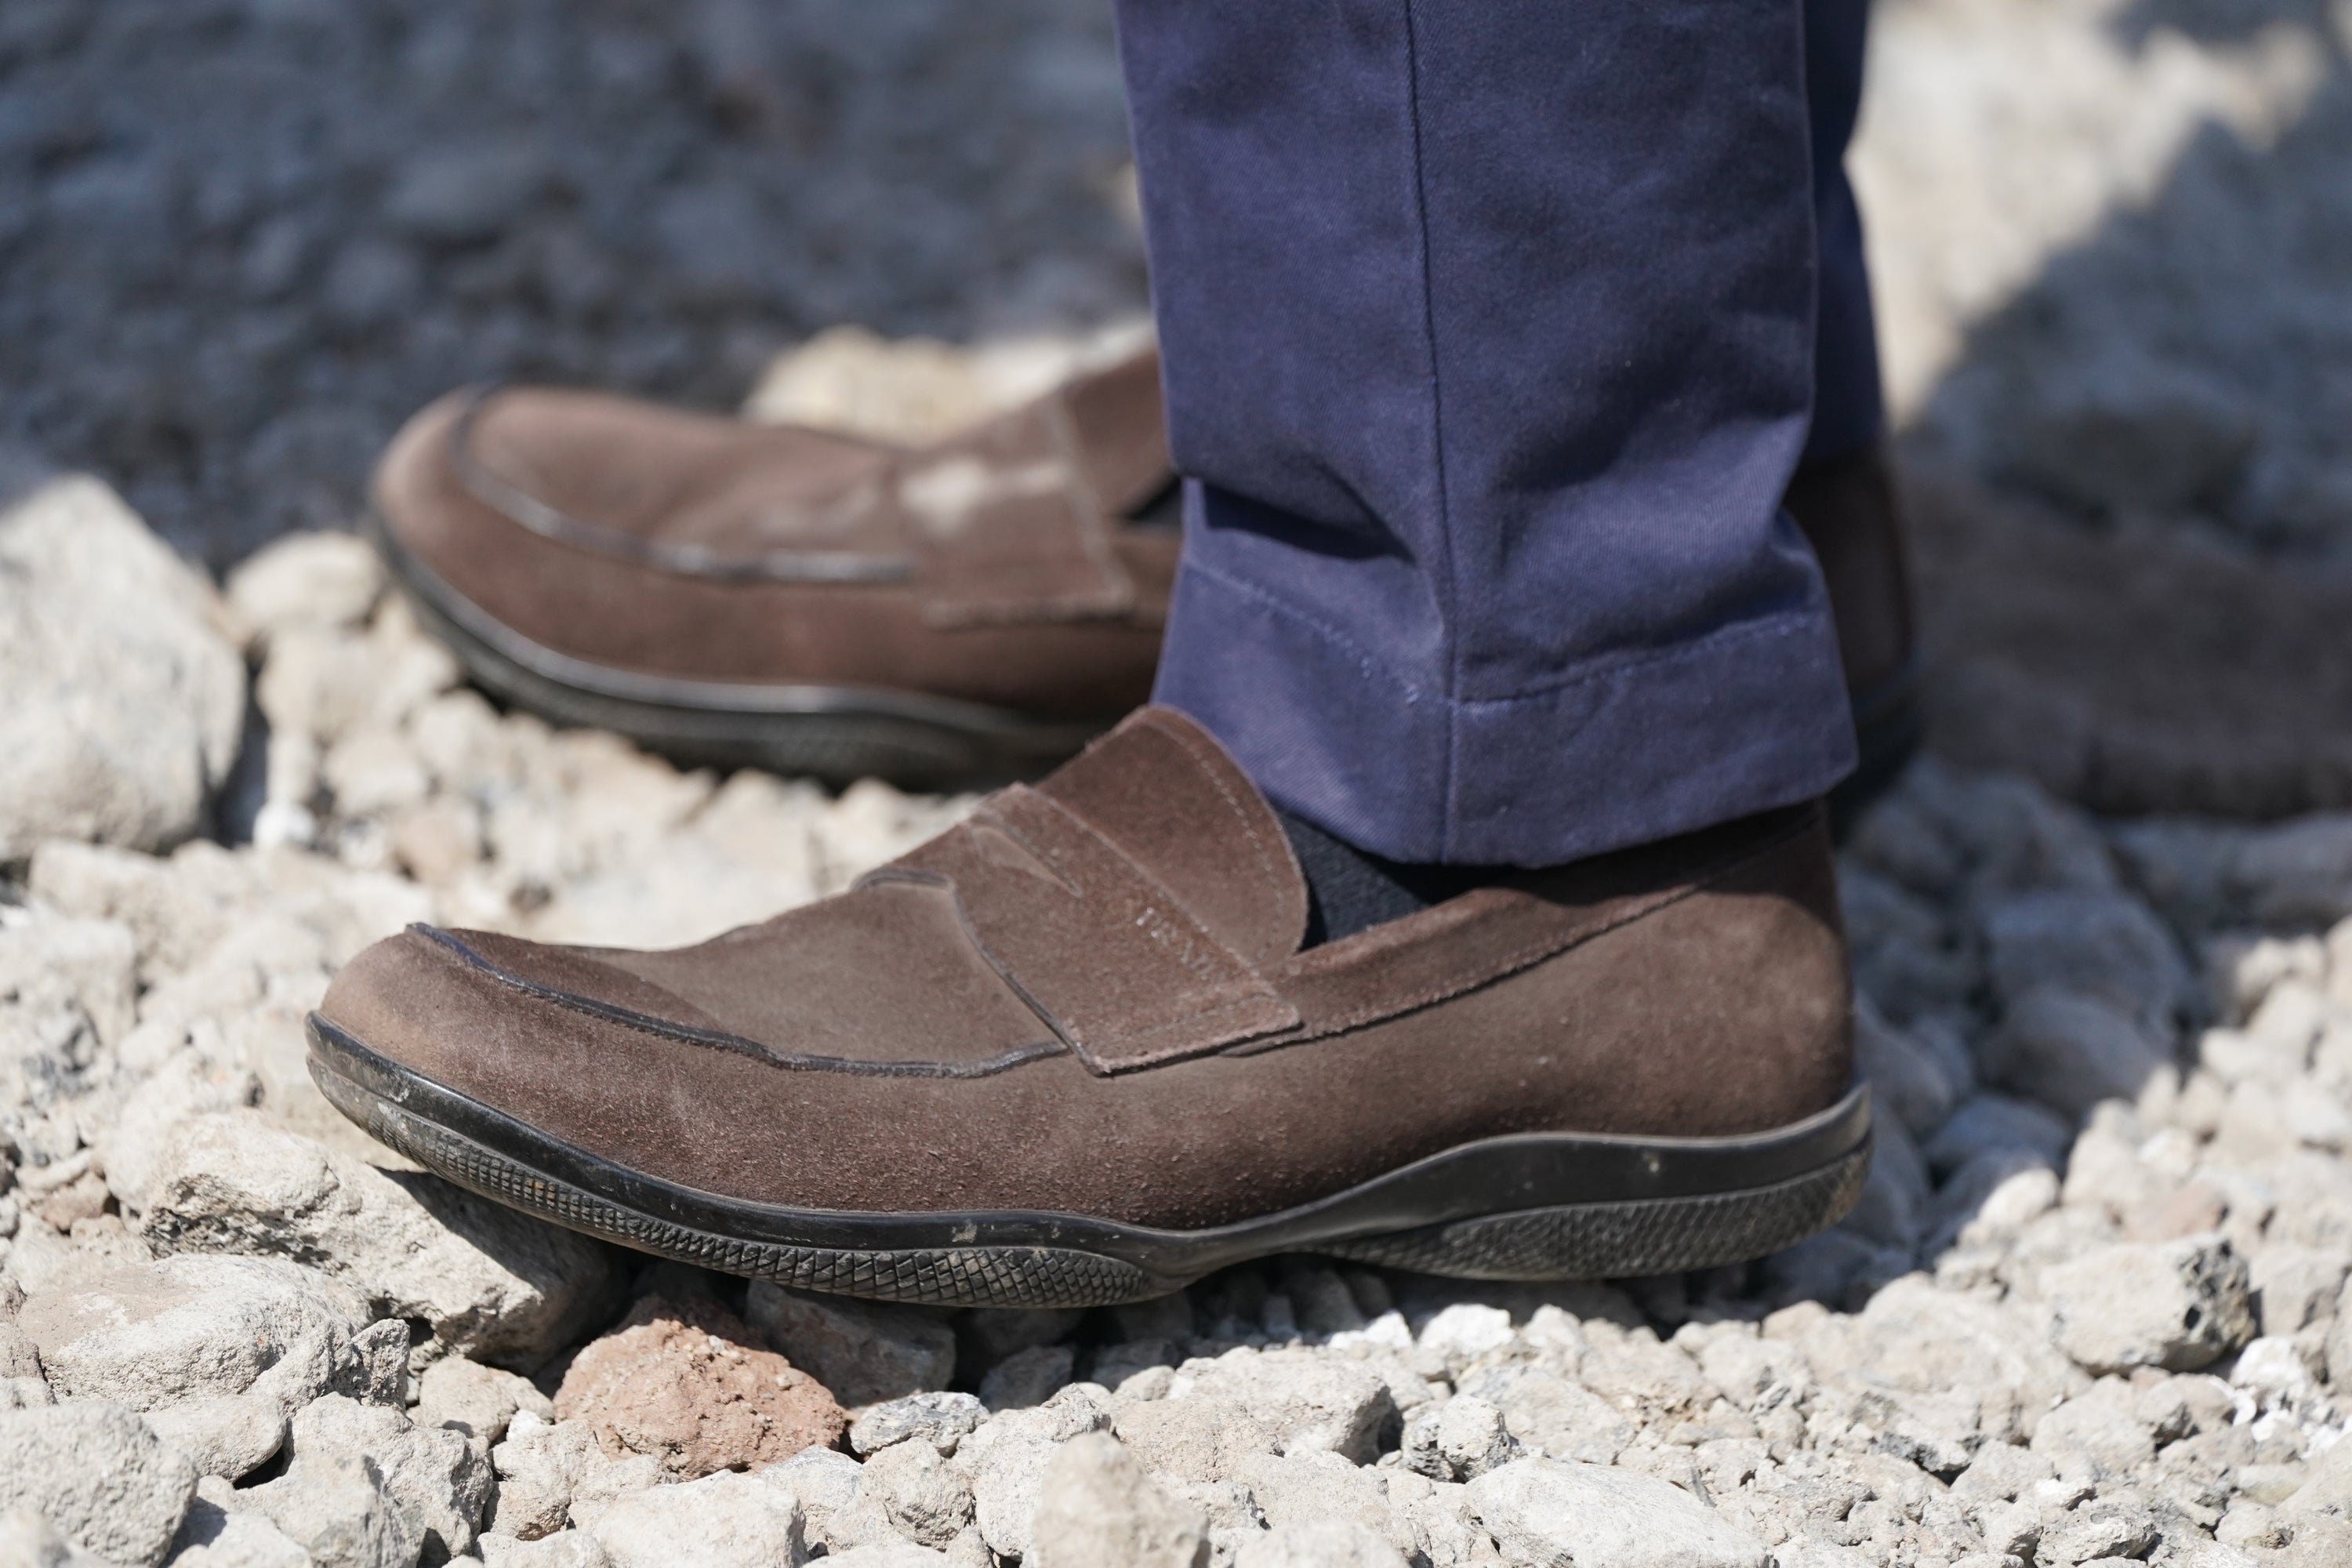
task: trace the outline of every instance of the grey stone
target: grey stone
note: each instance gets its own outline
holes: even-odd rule
[[[1271,1451],[1285,1454],[1330,1450],[1360,1464],[1374,1458],[1381,1428],[1396,1415],[1395,1403],[1383,1378],[1363,1363],[1329,1358],[1303,1351],[1237,1352],[1197,1367],[1188,1363],[1171,1393],[1171,1401],[1190,1394],[1230,1400],[1269,1436]]]
[[[947,1552],[903,1541],[876,1542],[826,1555],[823,1561],[827,1568],[958,1568],[958,1561]]]
[[[1036,1345],[1014,1352],[989,1370],[982,1381],[979,1398],[992,1411],[1039,1405],[1072,1378],[1076,1352],[1067,1345]]]
[[[0,1511],[26,1508],[37,1512],[74,1545],[110,1563],[147,1568],[163,1562],[194,1491],[196,1472],[185,1457],[163,1444],[134,1412],[120,1405],[90,1400],[49,1407],[0,1412]]]
[[[1558,1460],[1584,1460],[1591,1465],[1608,1465],[1633,1443],[1633,1422],[1591,1389],[1538,1366],[1493,1366],[1470,1373],[1461,1384],[1463,1394],[1496,1405],[1512,1436]]]
[[[1275,1363],[1254,1386],[1234,1354],[1213,1363],[1190,1363],[1154,1400],[1121,1403],[1116,1430],[1154,1468],[1201,1481],[1228,1473],[1242,1456],[1339,1452],[1354,1462],[1369,1462],[1380,1435],[1396,1417],[1388,1381],[1366,1363],[1325,1362],[1330,1375],[1318,1374],[1313,1359]]]
[[[290,1460],[284,1475],[249,1489],[247,1496],[282,1524],[313,1484],[313,1476],[352,1458],[368,1460],[399,1514],[403,1537],[414,1540],[427,1568],[469,1552],[494,1483],[492,1466],[486,1455],[458,1434],[436,1427],[418,1427],[403,1413],[331,1394],[310,1405],[293,1416],[289,1436]]]
[[[477,1542],[487,1568],[610,1568],[610,1561],[594,1537],[582,1531],[569,1531],[529,1542],[491,1534],[482,1535]]]
[[[1855,1068],[1871,1085],[1874,1104],[1883,1108],[1914,1137],[1927,1138],[1948,1117],[1969,1086],[1955,1080],[1939,1059],[1903,1030],[1889,1023],[1866,999],[1858,999],[1855,1013]]]
[[[64,1537],[42,1515],[29,1509],[0,1509],[0,1568],[110,1568],[101,1560],[84,1552]]]
[[[343,532],[304,532],[286,536],[249,558],[229,575],[224,587],[228,605],[247,640],[266,648],[269,636],[297,626],[341,631],[360,627],[382,595],[386,579],[381,556],[365,540]]]
[[[863,1482],[863,1469],[857,1461],[835,1450],[811,1447],[780,1464],[757,1472],[764,1482],[786,1491],[801,1506],[808,1537],[835,1552],[856,1542],[856,1527],[835,1531],[836,1520],[845,1520],[858,1503]]]
[[[2352,1446],[2339,1440],[2312,1462],[2303,1485],[2282,1504],[2282,1511],[2294,1517],[2320,1516],[2352,1517]]]
[[[946,1322],[911,1309],[789,1291],[765,1281],[752,1282],[744,1316],[793,1365],[823,1382],[843,1406],[850,1409],[944,1387],[955,1372],[955,1337]]]
[[[1941,1178],[1990,1150],[2014,1149],[2035,1154],[2053,1168],[2062,1163],[2074,1136],[2072,1127],[2046,1109],[2003,1095],[1987,1092],[1968,1099],[1920,1149],[1932,1173]]]
[[[2254,1326],[2247,1267],[2228,1241],[2218,1235],[2199,1235],[2163,1244],[2123,1243],[2099,1247],[2073,1261],[2044,1269],[2041,1287],[2053,1306],[2056,1343],[2077,1363],[2095,1373],[2124,1371],[2142,1365],[2192,1372],[2252,1339]]]
[[[1360,1524],[1337,1521],[1284,1525],[1243,1543],[1234,1556],[1234,1568],[1405,1568],[1405,1558],[1382,1536]]]
[[[576,1420],[550,1424],[528,1412],[520,1410],[510,1420],[507,1436],[488,1455],[497,1480],[487,1526],[501,1534],[532,1541],[563,1529],[567,1523],[584,1527],[601,1509],[628,1492],[666,1482],[669,1478],[657,1456],[634,1454],[616,1458],[605,1456],[588,1423]],[[845,1456],[834,1456],[855,1468]]]
[[[2262,1248],[2248,1258],[2249,1276],[2261,1331],[2263,1335],[2290,1335],[2327,1323],[2337,1316],[2337,1306],[2347,1275],[2352,1275],[2352,1254],[2339,1248],[2321,1249],[2287,1244],[2273,1244]]]
[[[1764,1545],[1690,1495],[1657,1479],[1612,1468],[1528,1457],[1513,1462],[1468,1483],[1467,1507],[1511,1560],[1547,1568],[1600,1563],[1638,1568],[1764,1568],[1769,1559]]]
[[[983,1309],[966,1313],[960,1321],[960,1331],[976,1345],[983,1362],[995,1362],[1024,1350],[1055,1344],[1066,1340],[1078,1326],[1085,1313],[1072,1309]]]
[[[2102,1559],[2137,1559],[2144,1556],[2158,1543],[2158,1532],[2147,1509],[2118,1501],[2100,1501],[2085,1505],[2042,1531],[2035,1561],[2053,1564],[2080,1564]]]
[[[982,1400],[967,1393],[934,1392],[910,1395],[867,1407],[849,1427],[848,1441],[853,1451],[863,1458],[898,1442],[919,1438],[950,1454],[959,1440],[985,1419],[989,1412]]]
[[[478,1359],[531,1365],[582,1333],[610,1304],[618,1284],[608,1254],[598,1244],[422,1174],[383,1171],[270,1125],[256,1112],[234,1112],[199,1118],[174,1131],[158,1157],[152,1200],[141,1221],[142,1234],[158,1246],[186,1251],[278,1254],[302,1258],[360,1293],[374,1316],[423,1319],[444,1343]]]
[[[47,916],[0,928],[0,995],[8,998],[6,1010],[0,1017],[12,1017],[47,1039],[36,1048],[30,1041],[11,1044],[9,1055],[52,1054],[58,1047],[49,1043],[72,1026],[58,1021],[68,1016],[87,1025],[93,1046],[119,1046],[134,1024],[138,988],[136,936],[129,928],[112,920]],[[0,1090],[14,1089],[16,1097],[62,1086],[28,1081],[24,1065],[16,1069],[18,1084],[0,1077]]]
[[[790,1493],[742,1472],[722,1471],[689,1482],[633,1493],[614,1502],[591,1529],[614,1568],[799,1568],[807,1559],[803,1522],[798,1503]]]
[[[37,1347],[31,1338],[11,1322],[0,1320],[0,1378],[12,1379],[26,1378],[37,1379],[44,1376]]]
[[[2062,985],[2044,984],[2018,994],[2010,1004],[2002,1025],[1987,1048],[1982,1065],[1988,1077],[2001,1087],[2070,1116],[2082,1117],[2103,1100],[2134,1100],[2158,1068],[2171,1059],[2169,1043],[2153,1034],[2147,1025],[2105,997],[2084,994]]]
[[[362,1365],[352,1341],[367,1318],[364,1307],[349,1290],[310,1268],[280,1258],[184,1257],[67,1275],[56,1287],[32,1294],[20,1314],[19,1324],[40,1347],[48,1379],[63,1393],[149,1408],[191,1398],[254,1394],[286,1414],[357,1376]]]
[[[531,140],[495,145],[464,145],[427,154],[409,163],[383,199],[383,214],[397,231],[412,238],[438,243],[461,243],[490,237],[517,220],[520,209],[541,193],[551,173],[545,149]]]
[[[2032,1451],[2050,1460],[2063,1477],[2074,1468],[2086,1467],[2093,1475],[2105,1478],[2126,1476],[2152,1458],[2155,1451],[2153,1430],[2137,1413],[2132,1389],[2119,1379],[2106,1377],[2088,1390],[2040,1416],[2032,1439]]]
[[[413,1568],[420,1563],[424,1542],[399,1500],[394,1496],[378,1464],[364,1455],[342,1451],[320,1455],[267,1485],[244,1493],[239,1505],[260,1511],[322,1568]]]
[[[1170,1497],[1113,1436],[1102,1433],[1083,1434],[1062,1445],[1048,1465],[1041,1483],[1032,1527],[1032,1547],[1024,1568],[1086,1568],[1114,1563],[1139,1568],[1206,1568],[1209,1550],[1206,1516]]]
[[[37,1377],[0,1378],[0,1411],[48,1407],[57,1402],[55,1394],[45,1381]]]
[[[220,1511],[199,1498],[184,1522],[180,1538],[184,1545],[172,1558],[173,1568],[311,1568],[312,1556],[260,1512]],[[201,1516],[205,1516],[201,1529],[193,1529]]]
[[[942,1549],[972,1522],[974,1503],[971,1484],[929,1443],[896,1443],[871,1457],[865,1465],[861,1486],[882,1508],[898,1531],[920,1544]]]
[[[0,496],[0,581],[9,584],[0,626],[0,686],[10,693],[0,725],[0,860],[21,858],[42,838],[78,839],[154,850],[193,836],[236,759],[243,722],[245,679],[242,659],[220,630],[222,614],[208,584],[176,559],[109,488],[89,477],[57,479],[19,496]]]
[[[2135,1415],[2160,1445],[2229,1426],[2234,1418],[2236,1400],[2229,1385],[2218,1378],[2201,1374],[2185,1374],[2164,1378],[2139,1390],[2134,1404]]]
[[[1406,1468],[1434,1479],[1453,1481],[1470,1480],[1517,1458],[1519,1447],[1507,1426],[1503,1411],[1485,1400],[1465,1394],[1448,1400],[1419,1415],[1403,1428],[1402,1450]]]
[[[277,1400],[256,1392],[194,1398],[148,1410],[147,1423],[163,1441],[188,1456],[200,1475],[219,1477],[235,1482],[277,1456],[284,1443],[289,1426],[287,1414]]]
[[[1958,1497],[2013,1501],[2038,1482],[2051,1479],[2056,1472],[2050,1459],[2025,1447],[2003,1443],[1985,1444],[1951,1483],[1952,1492]]]
[[[426,1367],[418,1384],[418,1401],[411,1415],[419,1426],[445,1426],[491,1447],[502,1439],[515,1413],[527,1410],[543,1421],[553,1421],[552,1402],[527,1379],[499,1368],[482,1365],[462,1356],[450,1355]]]
[[[1002,1555],[1022,1557],[1031,1548],[1030,1530],[1045,1473],[1059,1445],[1076,1436],[1102,1430],[1109,1424],[1109,1413],[1087,1394],[1087,1385],[1073,1385],[1042,1406],[997,1414],[960,1443],[953,1463],[971,1480],[976,1526],[988,1546]]]
[[[1989,905],[1980,917],[1992,978],[2002,997],[2011,1005],[2038,989],[2055,988],[2104,1000],[2155,1037],[2168,1033],[2174,1015],[2194,1005],[2193,974],[2168,931],[2143,903],[2119,893],[2044,889],[2023,893]]]

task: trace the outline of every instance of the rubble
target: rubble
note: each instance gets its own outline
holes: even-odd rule
[[[228,1568],[474,1561],[521,1568],[838,1563],[841,1568],[1044,1568],[1101,1560],[1202,1568],[1462,1568],[1579,1562],[2305,1568],[2352,1553],[2352,817],[2103,819],[2018,776],[1926,757],[1856,829],[1840,865],[1879,1152],[1862,1205],[1826,1235],[1757,1265],[1607,1284],[1444,1282],[1311,1258],[1237,1267],[1166,1300],[1087,1312],[946,1312],[664,1272],[427,1176],[333,1112],[303,1070],[302,1016],[362,945],[419,919],[569,942],[686,942],[823,895],[954,820],[970,802],[673,767],[604,734],[557,731],[468,691],[358,539],[303,532],[245,558],[288,522],[341,523],[389,421],[450,382],[513,369],[717,401],[741,392],[772,345],[838,313],[978,331],[958,290],[1024,289],[1064,343],[964,352],[835,334],[778,369],[756,405],[916,438],[1049,374],[1077,327],[1140,303],[1132,236],[1116,217],[1122,132],[1100,13],[1042,0],[959,20],[696,3],[671,41],[619,15],[573,19],[585,43],[545,69],[655,114],[645,157],[596,163],[597,127],[546,154],[387,121],[362,194],[333,185],[342,148],[287,164],[287,192],[100,140],[49,137],[37,188],[16,149],[129,31],[212,49],[146,0],[94,11],[25,0],[0,25],[0,76],[45,83],[0,134],[0,254],[97,266],[66,208],[130,225],[121,264],[185,249],[184,300],[237,302],[216,349],[147,295],[121,312],[138,355],[68,350],[114,337],[88,318],[39,326],[50,270],[0,301],[0,342],[34,345],[0,416],[115,479],[0,475],[0,571],[34,574],[39,610],[0,626],[0,1559]],[[2340,71],[2310,52],[2317,10],[2239,47],[2156,26],[2138,54],[2108,38],[2112,4],[1922,1],[1887,12],[1874,115],[1916,99],[1923,49],[2018,26],[2082,69],[2063,94],[2008,93],[2010,119],[2075,115],[2051,157],[2085,177],[2049,201],[1888,195],[1900,127],[1874,123],[1859,155],[1889,303],[1891,358],[1915,437],[2066,503],[2255,552],[2328,553],[2342,390],[2315,388],[2284,426],[2246,422],[2261,366],[2198,370],[2195,334],[2153,347],[2146,376],[2019,382],[2037,334],[2105,342],[2077,273],[2034,286],[2058,316],[1996,322],[1985,358],[1934,396],[1921,374],[2116,195],[2153,193],[2200,114],[2301,159],[2343,112]],[[844,98],[858,153],[785,156],[795,110],[733,53],[804,50],[868,84],[931,81],[929,29],[1010,43],[1029,103],[1060,99],[1035,168],[982,138],[965,174],[997,199],[1054,192],[1001,236],[961,208],[907,216],[910,273],[804,255],[849,206],[903,175],[936,204],[940,179]],[[489,93],[538,25],[504,8],[431,20],[370,0],[343,17],[253,5],[221,22],[280,85],[298,34],[383,104],[415,74],[437,106]],[[331,338],[350,397],[286,399],[306,333]],[[379,67],[329,47],[394,11],[415,26]],[[217,594],[142,531],[125,497],[184,546],[236,569]],[[662,116],[656,79],[681,80],[740,141]],[[1960,49],[1945,81],[1981,109],[1995,56]],[[969,115],[985,73],[894,114]],[[2145,89],[2127,135],[2080,94]],[[832,195],[786,216],[762,180]],[[747,255],[793,275],[772,298]],[[2214,200],[2263,206],[2233,174]]]

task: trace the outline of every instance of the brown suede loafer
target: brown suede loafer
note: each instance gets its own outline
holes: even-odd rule
[[[1836,1219],[1857,1197],[1870,1153],[1870,1112],[1851,1075],[1849,979],[1821,811],[1798,806],[1472,891],[1404,918],[1301,952],[1308,894],[1280,824],[1247,777],[1201,728],[1171,710],[1146,709],[1034,788],[1018,784],[846,893],[683,950],[645,952],[550,947],[489,933],[414,928],[354,959],[311,1018],[312,1073],[331,1100],[376,1137],[480,1194],[653,1253],[812,1289],[966,1305],[1083,1305],[1150,1297],[1244,1258],[1301,1250],[1470,1278],[1610,1277],[1710,1266],[1776,1250]]]
[[[843,781],[869,773],[919,786],[1037,771],[1148,699],[1179,547],[1155,353],[1148,348],[938,447],[902,452],[820,431],[680,414],[619,398],[541,389],[457,394],[413,419],[378,468],[376,529],[396,576],[485,688],[557,721],[612,729],[687,762],[759,766]],[[1843,649],[1863,763],[1831,798],[1841,825],[1894,780],[1919,741],[1910,595],[1895,489],[1882,448],[1801,469],[1785,500],[1822,561]]]
[[[1173,484],[1160,432],[1156,357],[1147,353],[1098,371],[934,447],[905,452],[818,431],[673,412],[621,398],[541,389],[475,390],[443,399],[410,421],[378,467],[374,521],[388,561],[428,624],[450,642],[485,688],[557,721],[613,729],[684,760],[845,779],[875,773],[916,785],[1031,773],[1065,757],[1148,696],[1180,543],[1176,528],[1132,522]]]

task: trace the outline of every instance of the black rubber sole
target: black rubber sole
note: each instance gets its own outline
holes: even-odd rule
[[[1052,1212],[850,1213],[749,1203],[655,1180],[553,1138],[390,1061],[316,1014],[309,1021],[310,1073],[331,1102],[373,1136],[458,1185],[556,1223],[664,1258],[803,1289],[890,1300],[986,1307],[1096,1306],[1162,1296],[1220,1267],[1276,1253],[1309,1252],[1459,1278],[1552,1279],[1640,1276],[1738,1262],[1787,1247],[1838,1220],[1859,1198],[1871,1154],[1871,1115],[1864,1088],[1807,1121],[1752,1137],[1643,1140],[1590,1135],[1519,1135],[1466,1144],[1311,1204],[1215,1229],[1171,1232]]]
[[[370,516],[369,531],[426,629],[451,647],[476,683],[504,702],[562,726],[609,730],[687,765],[758,769],[842,785],[871,775],[910,788],[972,787],[1037,774],[1072,755],[1123,715],[1076,721],[1041,720],[1017,711],[917,693],[810,684],[758,685],[661,677],[593,664],[547,648],[508,627],[447,584],[403,546],[378,517]]]

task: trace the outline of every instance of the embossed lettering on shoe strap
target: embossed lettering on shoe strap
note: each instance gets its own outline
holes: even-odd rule
[[[1297,1026],[1299,1015],[1251,966],[1218,940],[1149,874],[1074,814],[1034,790],[1016,784],[992,797],[967,823],[865,879],[940,878],[952,884],[972,940],[992,964],[1091,1069],[1107,1075],[1187,1058]]]

